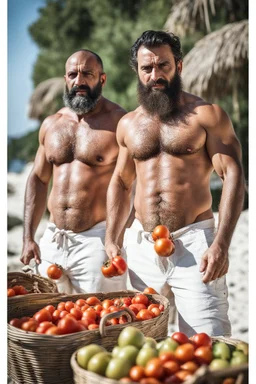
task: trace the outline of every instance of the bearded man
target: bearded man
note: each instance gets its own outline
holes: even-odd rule
[[[104,246],[106,211],[106,191],[115,166],[118,153],[118,147],[116,139],[116,129],[118,121],[126,112],[118,105],[108,100],[102,96],[102,88],[106,82],[106,76],[101,58],[95,53],[88,50],[82,49],[70,56],[66,63],[66,72],[65,77],[66,87],[63,98],[65,106],[55,114],[46,118],[42,124],[39,133],[39,146],[32,170],[27,181],[25,196],[23,249],[21,259],[24,264],[29,264],[31,259],[36,259],[36,272],[47,277],[47,268],[54,263],[61,265],[63,269],[63,276],[57,281],[58,291],[68,293],[110,291],[121,290],[126,288],[125,276],[115,277],[111,279],[105,278],[101,272],[101,267],[107,258]],[[48,209],[50,213],[49,223],[38,245],[33,238],[46,207],[48,187],[52,178],[52,186],[48,201]]]
[[[228,250],[235,227],[243,206],[244,194],[244,179],[241,161],[241,148],[228,115],[217,105],[209,103],[196,96],[182,90],[181,74],[182,70],[182,54],[179,38],[173,34],[160,31],[145,31],[134,44],[131,50],[131,65],[138,77],[138,97],[140,105],[136,110],[125,115],[118,124],[117,135],[119,150],[117,164],[109,185],[107,196],[107,226],[105,244],[107,253],[110,258],[120,253],[118,241],[120,231],[129,213],[129,197],[133,182],[136,177],[136,191],[134,200],[135,220],[131,228],[126,229],[125,242],[131,287],[142,290],[147,286],[153,287],[158,292],[170,298],[173,291],[178,314],[179,330],[190,336],[196,333],[205,332],[213,336],[231,336],[231,327],[228,315],[227,289],[225,276],[228,271]],[[152,232],[157,225],[164,225],[168,227],[175,245],[175,251],[170,257],[160,257],[154,250]],[[223,187],[219,210],[219,223],[216,231],[212,209],[212,198],[210,190],[210,178],[214,169],[223,181]]]

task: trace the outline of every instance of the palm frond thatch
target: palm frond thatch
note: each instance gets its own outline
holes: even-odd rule
[[[236,87],[247,83],[247,75],[248,53],[248,20],[244,20],[239,22],[227,24],[220,29],[207,35],[196,43],[193,49],[184,57],[182,77],[184,89],[199,96],[213,100],[217,97],[225,95]]]
[[[43,115],[47,112],[50,114],[56,112],[52,110],[52,106],[55,101],[57,96],[63,95],[64,85],[65,83],[63,78],[59,77],[54,77],[56,78],[51,78],[44,81],[38,84],[33,93],[30,99],[28,109],[28,116],[33,119],[38,119],[40,120]]]
[[[195,30],[199,20],[200,22],[204,22],[208,34],[211,30],[209,16],[209,7],[212,14],[215,15],[215,0],[178,0],[174,2],[167,20],[164,26],[164,30],[168,30],[176,34],[180,37],[184,37],[187,33],[191,33]]]

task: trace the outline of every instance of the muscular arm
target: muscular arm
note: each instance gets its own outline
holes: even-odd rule
[[[45,131],[47,126],[47,122],[42,125],[39,134],[39,147],[35,159],[33,168],[27,181],[25,194],[24,207],[24,220],[23,243],[23,248],[21,260],[24,264],[29,264],[29,262],[33,257],[39,264],[40,260],[40,252],[38,247],[34,240],[35,233],[46,207],[47,194],[49,182],[52,175],[52,165],[46,160],[44,142]]]
[[[245,186],[242,166],[241,161],[241,149],[240,144],[236,136],[230,120],[226,113],[220,107],[213,105],[213,116],[209,116],[209,121],[213,121],[213,125],[207,126],[207,140],[206,144],[208,153],[215,170],[223,181],[223,186],[219,210],[219,220],[217,232],[214,242],[204,255],[202,261],[200,271],[205,273],[203,279],[204,282],[208,282],[222,276],[228,272],[228,250],[236,224],[243,207]]]
[[[123,236],[124,229],[128,226],[132,224],[129,222],[134,220],[134,211],[130,209],[131,204],[132,186],[135,179],[135,167],[134,162],[130,155],[126,146],[125,147],[124,132],[125,124],[123,120],[120,120],[117,130],[117,139],[119,146],[119,153],[116,166],[107,191],[107,223],[105,245],[107,254],[110,258],[121,252],[119,247]]]

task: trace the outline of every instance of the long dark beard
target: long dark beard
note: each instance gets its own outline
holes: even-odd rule
[[[139,104],[151,115],[157,115],[162,122],[166,122],[172,118],[172,115],[174,115],[178,108],[179,103],[182,89],[182,83],[181,78],[177,70],[174,77],[170,82],[160,79],[155,82],[151,81],[145,86],[138,78],[137,90]],[[165,85],[165,89],[154,89],[151,87],[155,84],[161,84]]]
[[[81,115],[85,114],[94,109],[101,95],[102,91],[102,85],[100,81],[95,87],[91,89],[87,85],[75,86],[69,91],[66,85],[64,92],[63,99],[64,105],[74,111],[77,115]],[[75,92],[79,90],[86,90],[88,94],[84,95],[77,95]]]

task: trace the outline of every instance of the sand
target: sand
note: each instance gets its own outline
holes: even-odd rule
[[[229,251],[230,263],[229,271],[227,275],[227,281],[229,293],[229,315],[232,326],[232,337],[240,340],[249,341],[248,330],[248,210],[244,210],[241,214],[234,233]],[[8,196],[8,214],[14,215],[22,219],[23,217],[23,204],[26,181],[32,167],[32,163],[28,163],[21,174],[9,173],[7,179],[8,183],[15,191],[12,195]],[[8,243],[8,249],[13,255],[8,257],[7,267],[9,271],[20,271],[23,265],[19,260],[22,248],[22,226],[18,225],[10,230],[7,235]],[[36,241],[40,238],[46,225],[47,219],[43,218],[36,233]],[[175,322],[173,329],[177,330],[177,325]],[[218,214],[215,212],[215,218],[218,219]]]

